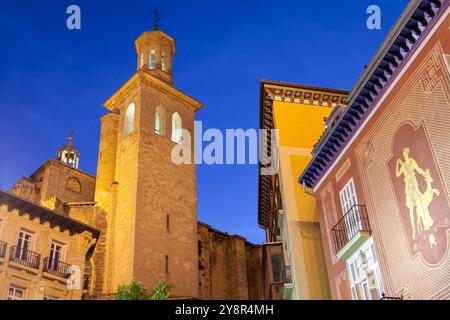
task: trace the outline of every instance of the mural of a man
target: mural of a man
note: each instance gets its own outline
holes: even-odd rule
[[[426,173],[423,169],[419,167],[417,163],[414,159],[409,156],[410,150],[409,148],[404,148],[403,153],[404,161],[397,159],[396,166],[396,177],[404,176],[405,190],[406,202],[406,206],[409,210],[411,224],[412,230],[412,238],[414,239],[416,235],[416,223],[414,213],[414,209],[418,206],[418,202],[420,197],[419,184],[416,177],[416,172],[417,172],[425,177]]]

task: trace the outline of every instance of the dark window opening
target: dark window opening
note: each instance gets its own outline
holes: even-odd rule
[[[277,255],[273,255],[271,260],[272,260],[273,279],[274,283],[281,282],[281,274],[282,270],[281,261],[281,256]]]

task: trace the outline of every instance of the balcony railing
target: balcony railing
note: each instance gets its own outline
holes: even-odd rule
[[[71,274],[70,271],[70,265],[66,263],[59,261],[60,260],[51,259],[47,256],[44,260],[44,264],[43,271],[56,276],[64,278],[69,278]]]
[[[21,248],[16,246],[12,246],[10,250],[10,255],[9,260],[18,263],[32,268],[39,269],[41,255],[34,252],[27,250]]]
[[[380,300],[403,300],[403,297],[402,296],[398,297],[386,296],[386,294],[384,293],[382,293],[382,298],[381,296]]]
[[[0,258],[5,258],[6,254],[7,247],[7,243],[3,241],[0,241]]]
[[[332,231],[334,243],[335,252],[337,253],[356,235],[360,232],[365,231],[370,232],[370,227],[366,209],[364,205],[354,205],[338,222],[333,228]]]
[[[284,266],[283,268],[282,279],[284,284],[292,284],[293,280],[292,279],[292,271],[291,266]]]

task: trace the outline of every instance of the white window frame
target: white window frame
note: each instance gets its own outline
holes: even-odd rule
[[[156,67],[156,54],[155,50],[152,49],[149,54],[149,68],[150,70],[154,70]]]
[[[379,266],[375,245],[372,238],[370,238],[359,248],[357,252],[350,257],[346,262],[350,290],[353,300],[370,300],[374,299],[378,300],[381,299],[384,289],[383,283]],[[373,297],[369,287],[369,280],[364,270],[362,270],[361,261],[361,251],[366,253],[369,268],[373,270],[373,273],[375,282],[375,286],[378,291],[378,297]],[[363,289],[367,287],[367,291]]]
[[[27,289],[22,287],[10,284],[8,287],[6,299],[9,300],[24,300],[26,299]],[[17,292],[20,291],[22,292],[22,297],[18,298],[17,296],[16,298],[16,292]],[[12,295],[10,294],[10,290],[13,290]]]
[[[182,141],[182,131],[183,125],[181,116],[178,112],[174,112],[172,115],[172,125],[171,140],[176,143],[181,143]]]
[[[28,252],[29,251],[33,251],[34,250],[35,238],[35,234],[32,232],[26,229],[20,228],[18,233],[17,244],[17,249],[19,249],[19,241],[21,237],[21,233],[23,234],[22,239],[22,241],[25,240],[25,236],[27,235],[30,236],[29,243],[27,247]],[[22,255],[23,246],[23,241],[22,243],[20,249],[20,255]]]
[[[359,203],[357,198],[356,191],[353,178],[351,178],[341,190],[339,193],[339,196],[342,210],[344,215],[355,205]]]
[[[157,112],[156,110],[155,115],[155,133],[159,135],[161,135],[161,116],[158,110]]]
[[[339,197],[342,211],[343,213],[343,217],[356,205],[358,205],[358,201],[353,177],[349,179],[349,180],[341,190],[339,193]],[[352,238],[355,227],[352,223],[355,217],[349,217],[351,218],[345,217],[344,222],[346,227],[348,240]],[[359,216],[360,212],[359,211],[359,207],[355,207],[351,214],[355,214],[355,210],[357,215],[356,220],[359,225],[359,230],[362,230],[361,220]],[[353,225],[353,230],[351,229]]]
[[[124,136],[127,136],[132,133],[135,129],[136,108],[136,106],[134,103],[130,103],[125,110],[123,128]]]
[[[52,257],[52,263],[54,260],[54,253],[52,256],[52,251],[56,250],[52,247],[60,247],[59,258],[56,260],[59,262],[65,262],[66,252],[66,245],[63,243],[59,241],[53,239],[50,244],[49,257],[49,264],[50,262],[50,257]]]

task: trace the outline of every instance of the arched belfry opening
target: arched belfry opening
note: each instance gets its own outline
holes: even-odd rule
[[[80,154],[76,148],[74,147],[73,140],[73,132],[71,132],[69,136],[68,140],[65,146],[57,150],[57,160],[73,168],[78,169],[79,164]]]
[[[155,22],[152,31],[146,31],[141,34],[135,42],[135,46],[138,59],[138,70],[145,70],[157,78],[173,86],[172,67],[172,63],[175,52],[175,44],[174,39],[165,33],[159,30],[158,22],[161,16],[158,11],[153,11],[154,18]]]

